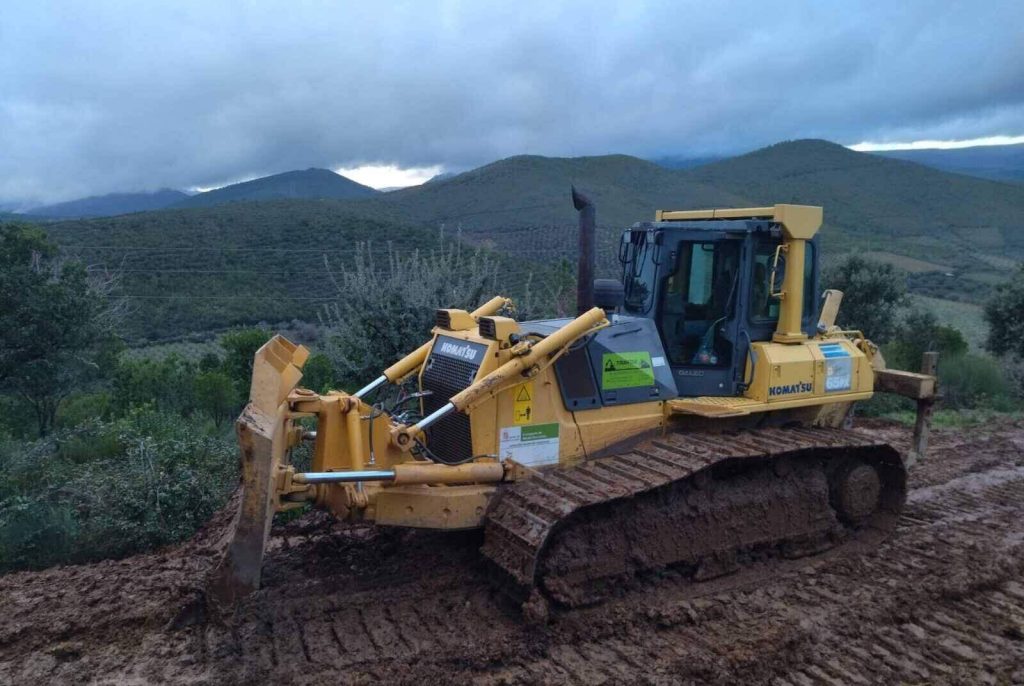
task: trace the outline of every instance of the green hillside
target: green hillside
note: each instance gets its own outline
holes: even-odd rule
[[[827,141],[805,140],[777,144],[748,154],[684,172],[696,181],[749,197],[758,204],[781,202],[821,205],[825,207],[826,227],[848,247],[865,247],[958,266],[966,256],[976,260],[975,254],[992,254],[1019,258],[1024,256],[1024,187],[939,171],[917,164],[853,151]]]
[[[47,228],[58,242],[91,265],[123,272],[122,292],[132,296],[134,335],[151,337],[257,321],[315,317],[318,305],[327,297],[322,254],[350,257],[357,241],[372,240],[379,250],[392,240],[402,249],[436,246],[441,226],[445,232],[497,250],[506,261],[510,289],[537,273],[537,265],[575,258],[576,216],[568,195],[573,183],[596,201],[599,227],[599,273],[617,276],[616,245],[622,227],[652,218],[656,209],[762,205],[784,202],[824,205],[826,261],[855,250],[908,269],[912,290],[920,295],[978,304],[1024,255],[1024,187],[941,172],[917,164],[860,153],[823,141],[794,141],[690,170],[673,170],[624,155],[570,159],[518,156],[421,186],[355,200],[286,200],[230,203],[208,208],[151,212],[106,219],[52,223]]]
[[[470,231],[486,233],[503,226],[548,226],[574,223],[576,214],[570,200],[569,189],[572,184],[585,190],[598,206],[599,224],[621,228],[639,220],[653,218],[654,209],[670,206],[696,206],[702,203],[729,204],[741,201],[738,196],[696,181],[647,161],[624,155],[609,155],[600,157],[554,158],[535,156],[517,156],[501,160],[447,179],[389,193],[358,204],[366,208],[374,208],[410,221],[455,223]]]
[[[126,323],[131,338],[158,338],[261,321],[278,322],[295,318],[315,320],[319,305],[336,296],[324,263],[325,255],[334,265],[349,263],[359,241],[371,241],[376,254],[386,251],[389,241],[405,249],[436,247],[437,231],[351,215],[339,201],[302,201],[241,202],[210,208],[149,212],[102,219],[56,222],[45,226],[47,232],[69,255],[78,257],[98,274],[105,270],[122,275],[118,293],[125,295],[130,312]]]
[[[918,164],[853,151],[826,141],[807,140],[782,143],[741,156],[686,170],[670,169],[623,155],[577,158],[511,157],[447,179],[349,204],[356,212],[403,221],[462,227],[472,239],[506,250],[572,253],[575,239],[575,216],[567,192],[573,183],[596,201],[602,255],[611,256],[619,230],[635,222],[652,218],[655,209],[763,205],[784,202],[824,205],[826,221],[823,237],[831,254],[869,250],[892,262],[911,258],[936,265],[935,271],[970,274],[972,283],[999,282],[1013,262],[1024,257],[1024,187],[938,171]],[[925,293],[957,286],[937,284],[933,277],[921,277]],[[972,284],[972,300],[985,296]]]
[[[181,200],[173,206],[177,208],[196,207],[208,207],[233,202],[284,199],[347,199],[369,197],[377,194],[377,191],[326,169],[311,168],[303,171],[292,171],[260,178],[227,186],[195,195]]]
[[[112,216],[130,213],[163,209],[189,197],[185,192],[169,189],[163,189],[152,192],[126,193],[118,193],[89,197],[33,208],[31,214],[54,218],[71,218]]]

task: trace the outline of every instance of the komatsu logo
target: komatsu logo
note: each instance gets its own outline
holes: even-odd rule
[[[813,390],[812,384],[805,382],[798,382],[797,384],[774,386],[769,388],[769,396],[779,396],[783,395],[807,393]]]
[[[477,356],[478,351],[469,345],[461,345],[448,342],[440,342],[439,352],[448,356],[461,358],[473,362]]]

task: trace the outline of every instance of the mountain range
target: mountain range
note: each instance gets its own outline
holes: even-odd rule
[[[381,192],[409,191],[401,188],[372,189],[327,169],[311,168],[306,170],[285,172],[229,185],[201,193],[192,194],[170,189],[138,193],[116,193],[33,207],[26,214],[26,218],[39,220],[100,217],[177,207],[208,207],[228,202],[280,199],[352,199],[373,197]],[[875,156],[914,162],[934,169],[993,180],[1024,183],[1024,144],[985,146],[947,150],[935,149],[873,152]],[[697,157],[674,155],[650,159],[655,166],[672,170],[713,170],[715,164],[735,158],[709,156]],[[610,155],[592,158],[575,158],[562,165],[562,173],[589,175],[587,160],[637,159],[626,156]],[[531,159],[551,159],[529,156],[522,156],[500,161],[466,173],[490,174],[494,165],[529,165]],[[423,186],[434,186],[463,175],[446,171],[431,178]],[[2,203],[0,207],[0,215],[9,216],[26,203]],[[391,199],[400,206],[408,194]],[[645,172],[637,170],[638,175],[644,178]]]
[[[784,142],[744,155],[688,169],[671,169],[626,155],[574,158],[516,156],[416,187],[380,194],[325,170],[307,170],[240,184],[179,201],[175,207],[114,217],[51,222],[45,230],[70,253],[95,266],[122,272],[123,292],[135,296],[137,336],[151,337],[215,326],[292,316],[315,317],[315,303],[331,296],[322,289],[332,281],[324,260],[349,260],[357,243],[371,241],[378,255],[391,243],[398,251],[435,248],[441,232],[490,249],[514,267],[508,277],[513,284],[560,259],[573,259],[576,237],[576,216],[568,195],[574,184],[597,203],[600,268],[607,276],[616,273],[616,241],[623,227],[653,218],[655,209],[762,206],[780,202],[823,205],[826,213],[822,236],[827,258],[856,251],[913,271],[911,285],[917,292],[977,303],[1024,258],[1024,186],[940,171],[914,163],[855,151],[822,140]],[[324,181],[306,198],[279,197],[304,193],[303,181]],[[336,199],[327,193],[352,190],[358,196]],[[242,201],[250,191],[271,199]]]

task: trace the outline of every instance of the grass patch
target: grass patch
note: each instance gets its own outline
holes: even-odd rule
[[[986,425],[996,421],[1018,421],[1024,419],[1024,412],[1018,410],[1007,412],[985,409],[958,410],[938,409],[933,413],[932,422],[932,428],[970,428]],[[916,415],[913,410],[902,409],[878,415],[879,417],[895,421],[907,426],[913,426],[916,420]]]

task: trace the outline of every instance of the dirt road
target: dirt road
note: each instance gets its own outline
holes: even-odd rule
[[[930,459],[914,468],[906,512],[895,535],[876,551],[791,561],[695,585],[669,572],[643,579],[603,605],[556,616],[546,628],[528,627],[489,585],[476,534],[447,535],[342,526],[314,513],[276,532],[265,570],[266,587],[225,623],[206,617],[199,587],[212,562],[221,520],[188,545],[125,560],[0,577],[0,683],[119,683],[252,684],[268,682],[307,684],[385,682],[394,683],[760,683],[783,684],[955,683],[1024,684],[1024,424],[1006,423],[978,429],[935,432]],[[901,444],[908,438],[903,429],[877,424],[861,428]]]

